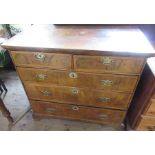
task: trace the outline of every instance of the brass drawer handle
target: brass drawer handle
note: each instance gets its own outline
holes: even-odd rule
[[[48,96],[52,94],[48,91],[46,90],[44,90],[40,92],[45,96]]]
[[[35,59],[39,61],[44,61],[45,57],[46,56],[42,53],[39,53],[35,54]]]
[[[106,97],[99,97],[98,100],[100,102],[110,102],[112,100],[110,98]]]
[[[109,57],[102,57],[101,60],[102,64],[107,65],[109,65],[115,61]]]
[[[37,76],[36,74],[36,79],[39,80],[43,80],[47,79],[47,75],[43,74],[38,74]]]
[[[108,116],[109,115],[101,114],[97,117],[99,117],[99,119],[106,119]]]
[[[48,108],[47,107],[46,112],[55,112],[57,110],[54,108]]]
[[[77,95],[79,92],[80,91],[76,88],[73,88],[71,91],[73,95]]]
[[[101,80],[101,84],[105,86],[111,86],[113,83],[113,81],[111,80]]]
[[[77,106],[72,106],[72,110],[77,111],[79,110],[79,107]]]
[[[70,72],[69,75],[70,78],[77,78],[77,73],[73,72]]]

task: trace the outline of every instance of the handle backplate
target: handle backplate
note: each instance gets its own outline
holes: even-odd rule
[[[76,88],[72,88],[71,92],[73,95],[77,95],[79,92],[80,91]]]
[[[104,114],[100,114],[98,117],[98,118],[103,120],[109,117],[107,116],[109,115]]]
[[[45,74],[37,74],[36,77],[37,80],[46,80],[47,79],[47,75]]]
[[[101,80],[101,84],[105,86],[111,86],[113,83],[113,81],[111,80]]]
[[[110,102],[111,100],[111,98],[105,97],[99,97],[98,100],[100,102]]]
[[[114,61],[112,58],[108,57],[101,57],[101,60],[102,64],[107,65],[109,65],[113,63]]]
[[[47,107],[46,112],[55,112],[57,110],[54,108],[48,108]]]
[[[50,91],[44,90],[40,92],[45,96],[48,96],[52,93],[48,92]]]

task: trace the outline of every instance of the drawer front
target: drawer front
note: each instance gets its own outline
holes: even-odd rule
[[[155,99],[151,99],[150,104],[149,102],[150,105],[145,114],[148,115],[150,115],[155,116]]]
[[[16,66],[34,67],[45,67],[55,69],[59,69],[66,70],[71,68],[71,55],[67,54],[63,54],[47,53],[31,52],[25,52],[21,51],[19,52],[15,51],[11,51],[11,55],[14,62]]]
[[[107,73],[121,73],[136,74],[140,74],[143,66],[144,60],[143,58],[127,57],[114,57],[108,56],[110,57],[104,56],[89,56],[78,55],[74,56],[74,66],[76,71],[90,72]]]
[[[129,101],[130,103],[131,96],[130,94],[124,93],[108,92],[93,90],[88,89],[90,88],[80,88],[72,87],[56,86],[52,85],[50,86],[46,85],[48,86],[37,84],[29,83],[25,83],[25,87],[27,91],[28,95],[31,99],[39,100],[50,101],[61,103],[65,103],[91,106],[102,107],[115,108],[122,109],[126,109],[128,106]]]
[[[69,72],[54,70],[38,69],[26,68],[22,68],[18,67],[17,69],[19,73],[22,80],[25,81],[54,84],[67,86],[76,87],[88,87],[94,89],[110,90],[126,92],[133,92],[138,79],[138,76],[126,76],[120,75],[100,74],[81,73],[77,72]]]
[[[121,124],[124,118],[125,112],[117,110],[113,110],[94,108],[90,107],[92,108],[82,106],[78,106],[65,104],[61,104],[45,102],[37,101],[31,101],[32,107],[34,113],[42,114],[52,116],[68,118],[74,119],[85,120],[90,120],[95,121],[99,123],[112,124],[112,123],[117,124]]]
[[[155,117],[142,116],[140,123],[138,126],[137,130],[141,130],[146,131],[144,130],[149,131],[155,131]]]

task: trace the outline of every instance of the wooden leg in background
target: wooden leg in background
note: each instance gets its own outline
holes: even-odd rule
[[[10,113],[5,106],[2,99],[0,97],[0,111],[2,112],[3,116],[7,118],[10,123],[13,123],[13,118],[12,118]]]
[[[6,92],[7,90],[7,89],[3,81],[0,79],[0,83],[1,89],[3,88]]]

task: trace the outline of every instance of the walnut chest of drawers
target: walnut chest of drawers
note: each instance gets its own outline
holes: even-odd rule
[[[31,104],[33,112],[36,115],[79,120],[104,124],[120,126],[124,119],[133,96],[147,57],[154,55],[153,49],[143,34],[137,28],[121,27],[93,26],[64,26],[47,25],[43,26],[34,26],[30,29],[14,37],[2,45],[4,48],[8,49],[21,79]]]
[[[132,104],[129,110],[128,115],[128,121],[129,125],[132,129],[139,130],[151,130],[155,131],[155,57],[154,59],[153,57],[148,59],[145,67],[143,72],[139,83],[133,99]]]

